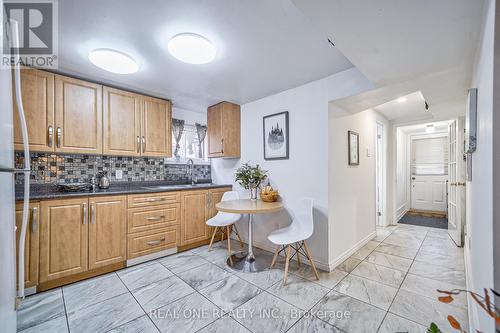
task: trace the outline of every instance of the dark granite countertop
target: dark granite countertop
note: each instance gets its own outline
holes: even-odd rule
[[[100,189],[98,188],[94,191],[86,191],[64,192],[60,191],[57,186],[53,184],[41,185],[31,185],[30,190],[30,200],[41,200],[76,197],[89,196],[98,196],[113,195],[132,194],[153,193],[175,191],[202,189],[230,187],[233,185],[225,184],[203,183],[199,183],[195,185],[182,184],[163,181],[159,181],[157,182],[138,182],[116,183],[112,183],[108,189]],[[23,185],[17,185],[15,189],[15,196],[16,200],[22,200],[24,191]]]

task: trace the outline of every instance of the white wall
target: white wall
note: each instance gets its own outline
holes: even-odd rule
[[[184,119],[186,124],[194,125],[196,123],[202,124],[206,124],[207,123],[207,119],[206,110],[199,112],[189,110],[180,108],[173,106],[172,111],[172,117],[178,119]]]
[[[495,1],[488,1],[485,17],[482,39],[474,70],[472,87],[478,87],[477,116],[477,149],[472,155],[473,170],[472,175],[472,182],[468,182],[466,187],[467,199],[467,235],[465,243],[466,261],[468,265],[468,288],[481,294],[484,288],[493,288],[493,268],[494,264],[493,253],[493,195],[492,191],[493,175],[492,165],[493,149],[493,68],[494,44]],[[493,321],[472,302],[471,313],[472,332],[478,329],[484,332],[490,332],[494,331]]]
[[[328,102],[333,99],[349,96],[371,88],[371,84],[354,68],[331,76],[241,106],[241,160],[212,159],[212,176],[215,183],[233,183],[234,169],[242,162],[256,163],[269,171],[270,183],[279,190],[287,207],[286,212],[264,216],[260,216],[255,219],[255,244],[261,248],[275,249],[267,240],[267,236],[271,231],[289,224],[290,218],[287,212],[292,212],[295,204],[303,197],[310,197],[314,199],[314,233],[309,242],[314,259],[320,268],[325,269],[329,268],[328,233],[328,179],[329,175],[328,160]],[[290,142],[290,160],[265,161],[263,157],[262,136],[262,116],[289,110]],[[246,222],[239,227],[240,232],[246,228]],[[244,195],[249,195],[240,188]]]
[[[376,160],[375,156],[376,138],[376,121],[378,120],[388,125],[388,121],[371,109],[357,114],[346,116],[342,115],[338,116],[338,112],[330,112],[329,119],[329,155],[330,159],[329,168],[329,220],[330,256],[332,265],[337,265],[375,235],[376,219]],[[359,133],[359,153],[360,162],[359,166],[348,166],[348,144],[347,135],[348,129]]]

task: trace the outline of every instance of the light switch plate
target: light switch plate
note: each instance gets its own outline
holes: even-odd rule
[[[116,170],[116,179],[122,179],[123,175],[123,171],[121,170]]]

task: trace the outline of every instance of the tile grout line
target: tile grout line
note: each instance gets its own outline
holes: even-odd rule
[[[63,289],[61,286],[61,291],[63,303],[65,315],[66,322],[68,330],[69,333],[71,332],[69,324],[69,319],[65,302],[64,293]]]

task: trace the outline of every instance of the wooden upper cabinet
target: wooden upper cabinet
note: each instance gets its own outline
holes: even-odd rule
[[[222,102],[208,108],[207,114],[208,140],[208,157],[221,157],[236,158],[240,157],[240,148],[241,144],[240,133],[240,107],[239,105],[227,102]]]
[[[103,153],[109,155],[140,156],[141,138],[141,127],[140,122],[141,114],[140,110],[141,104],[141,96],[133,93],[107,87],[103,87]]]
[[[41,201],[40,229],[40,283],[60,278],[87,271],[88,267],[88,202],[87,198],[79,198],[76,199]]]
[[[97,84],[58,75],[55,75],[55,111],[56,127],[54,130],[54,134],[56,146],[55,152],[91,154],[102,154],[102,86]]]
[[[181,235],[180,240],[181,246],[208,239],[209,235],[209,230],[206,224],[206,219],[208,207],[207,208],[208,198],[208,191],[204,190],[197,191],[186,191],[181,194],[181,208],[182,212],[181,221]]]
[[[90,197],[89,202],[89,269],[94,269],[116,263],[122,262],[126,260],[126,244],[127,222],[127,200],[126,196],[114,196],[110,197]]]
[[[54,74],[38,70],[25,68],[21,70],[21,83],[22,101],[28,130],[29,146],[31,151],[54,151],[54,137],[55,133],[54,118]],[[14,116],[14,145],[16,150],[23,150],[23,142],[21,130],[17,113],[15,109]],[[17,108],[17,103],[14,96],[14,107]]]
[[[142,147],[141,152],[142,156],[172,157],[172,148],[171,139],[172,135],[171,124],[171,106],[169,101],[168,101],[145,96],[142,99]]]
[[[25,288],[32,287],[38,285],[39,263],[39,237],[40,207],[38,203],[30,203],[29,218],[26,232],[25,243],[24,268],[25,282],[24,280]],[[19,242],[22,223],[23,207],[23,203],[16,205],[16,248],[17,254],[19,250]]]

